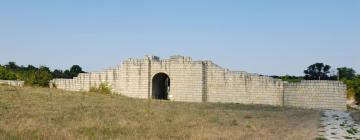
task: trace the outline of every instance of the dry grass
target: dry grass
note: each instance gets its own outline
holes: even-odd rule
[[[255,105],[228,104],[212,103],[188,103],[161,101],[152,101],[128,98],[115,95],[107,95],[91,93],[73,92],[68,92],[54,89],[40,88],[33,88],[27,87],[19,89],[4,86],[0,86],[0,139],[50,139],[54,140],[59,139],[113,139],[132,140],[147,139],[151,140],[160,139],[185,139],[204,140],[253,139],[290,140],[313,139],[317,136],[317,130],[319,123],[320,112],[312,110],[306,110]]]

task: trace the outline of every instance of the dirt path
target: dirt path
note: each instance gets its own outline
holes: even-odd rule
[[[350,115],[350,113],[341,111],[326,110],[323,115],[321,119],[321,127],[319,133],[320,137],[325,138],[328,140],[342,140],[346,139],[351,140],[360,140],[360,126],[355,123]]]

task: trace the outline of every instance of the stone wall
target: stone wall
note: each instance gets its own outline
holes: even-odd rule
[[[11,85],[12,86],[16,86],[23,87],[24,85],[24,81],[12,80],[0,80],[0,84]]]
[[[155,56],[147,56],[142,59],[127,59],[119,66],[98,72],[84,73],[73,79],[55,79],[50,82],[60,89],[75,91],[88,91],[91,87],[95,87],[102,83],[106,83],[110,85],[114,93],[136,98],[152,98],[152,80],[155,75],[161,73],[166,74],[170,79],[170,89],[168,95],[168,99],[173,101],[196,102],[214,102],[233,103],[256,104],[263,104],[281,106],[292,106],[308,108],[323,108],[344,110],[346,107],[345,87],[341,82],[325,81],[304,81],[300,83],[285,83],[281,80],[240,71],[230,71],[219,66],[210,61],[193,61],[190,57],[178,56],[173,56],[168,59],[161,59]]]
[[[203,93],[202,91],[203,87],[203,65],[202,61],[194,61],[189,57],[177,56],[173,56],[169,59],[162,60],[154,56],[147,56],[143,59],[126,59],[120,66],[100,72],[83,73],[72,79],[55,79],[51,81],[51,85],[55,85],[57,88],[72,91],[88,91],[92,87],[96,87],[102,83],[108,83],[115,93],[121,94],[129,97],[140,98],[146,98],[151,97],[152,85],[152,77],[158,73],[165,73],[170,77],[171,83],[171,90],[169,94],[170,100],[189,102],[201,102]]]
[[[116,93],[124,95],[129,97],[140,98],[148,98],[148,68],[149,63],[148,59],[129,59],[125,61],[124,61],[117,71],[116,70],[117,76],[117,78],[115,83],[114,84],[114,88],[116,92]]]
[[[50,87],[55,87],[59,89],[62,89],[72,91],[89,91],[90,87],[96,87],[100,85],[102,83],[106,83],[110,85],[112,88],[115,81],[117,77],[117,68],[113,68],[115,69],[107,69],[103,71],[99,72],[80,73],[77,77],[75,77],[72,79],[53,79],[50,83]]]
[[[229,102],[233,103],[256,104],[281,105],[282,105],[283,89],[283,81],[269,77],[264,76],[260,76],[256,74],[250,74],[246,72],[242,72],[230,71],[222,68],[213,63],[208,62],[207,69],[207,100],[210,102]]]
[[[292,106],[306,108],[314,108],[327,109],[346,110],[346,86],[342,82],[334,81],[327,81],[312,80],[308,81],[303,81],[300,83],[286,83],[284,90],[284,106]]]
[[[174,56],[169,59],[165,60],[160,60],[156,59],[151,61],[150,84],[150,91],[152,91],[152,84],[151,80],[154,75],[158,73],[163,73],[167,74],[170,78],[171,85],[170,87],[171,89],[169,94],[170,100],[178,101],[191,102],[201,102],[203,93],[202,89],[203,83],[202,77],[203,71],[203,66],[201,61],[194,61],[189,57],[178,56]]]

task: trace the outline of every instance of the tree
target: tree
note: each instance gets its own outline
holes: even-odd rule
[[[348,89],[355,98],[355,99],[359,104],[360,102],[360,75],[355,76],[352,80],[346,80],[346,84]]]
[[[47,70],[49,69],[47,69],[43,67],[44,68],[40,68],[36,73],[35,76],[35,80],[36,80],[35,84],[40,86],[47,87],[49,84],[49,82],[52,78],[51,73]]]
[[[69,70],[65,70],[64,73],[64,77],[62,78],[68,78],[66,79],[72,78],[72,74],[71,73]]]
[[[41,66],[40,65],[39,70],[46,71],[46,72],[51,73],[50,68],[45,66]]]
[[[29,70],[38,70],[38,68],[37,68],[32,65],[28,65],[26,69]]]
[[[303,81],[303,77],[292,76],[286,75],[285,76],[281,76],[281,79],[284,81],[288,81],[286,82],[292,83],[301,82],[302,79]]]
[[[339,79],[343,81],[348,80],[350,80],[354,78],[355,77],[355,73],[356,73],[354,69],[345,67],[340,67],[342,68],[337,68],[339,77]]]
[[[65,78],[64,75],[63,71],[61,70],[55,69],[52,73],[52,77],[55,78]]]
[[[0,79],[5,80],[6,80],[6,76],[7,72],[6,74],[6,69],[2,67],[0,67]]]
[[[4,66],[8,69],[13,70],[17,70],[19,67],[15,62],[11,61],[9,62],[8,63],[8,64]]]
[[[64,71],[56,69],[52,72],[52,77],[55,78],[63,78],[70,79],[74,77],[78,76],[79,73],[85,73],[79,65],[74,65],[69,69],[71,70],[66,70]]]
[[[1,66],[0,64],[0,79],[7,80],[17,80],[17,79],[25,81],[26,86],[27,85],[34,86],[41,86],[46,87],[49,85],[49,81],[53,79],[54,78],[72,78],[78,76],[79,73],[85,73],[79,65],[74,65],[68,70],[63,71],[57,69],[52,72],[49,67],[44,66],[36,67],[32,65],[28,65],[27,67],[23,66],[24,65],[19,66],[14,62],[8,62],[8,64]]]
[[[78,65],[74,65],[70,68],[71,78],[74,77],[78,76],[79,73],[84,73],[84,72],[80,66]]]
[[[328,80],[329,78],[328,74],[331,72],[329,71],[331,67],[332,66],[326,65],[325,65],[322,63],[316,63],[314,64],[309,66],[307,70],[304,70],[305,75],[305,79],[308,80]]]
[[[17,77],[15,73],[10,71],[11,72],[8,72],[6,76],[6,80],[17,80]]]
[[[17,77],[15,73],[2,67],[0,67],[0,79],[5,80],[17,80]]]

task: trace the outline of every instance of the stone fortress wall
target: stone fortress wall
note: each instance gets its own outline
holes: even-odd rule
[[[193,61],[190,57],[178,56],[173,56],[168,59],[161,59],[155,56],[147,56],[142,59],[128,59],[119,66],[113,68],[98,72],[83,73],[72,79],[55,79],[50,82],[58,88],[73,91],[88,91],[91,87],[95,87],[102,83],[106,83],[110,85],[114,93],[116,93],[130,97],[147,99],[153,97],[153,88],[155,84],[154,79],[159,74],[168,76],[170,80],[170,84],[167,99],[172,101],[195,102],[213,102],[232,103],[255,104],[262,104],[280,106],[292,106],[304,108],[334,109],[339,110],[346,110],[346,87],[343,83],[336,81],[303,81],[300,83],[287,83],[281,80],[240,71],[230,71],[219,66],[210,61]]]
[[[303,81],[300,83],[288,83],[284,84],[285,88],[284,89],[284,106],[291,106],[307,108],[318,108],[327,109],[346,110],[346,86],[342,82],[334,81],[326,81],[312,80],[307,81]]]

